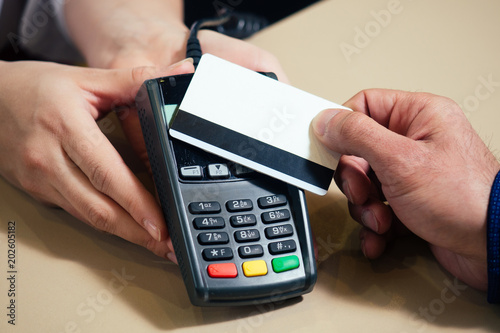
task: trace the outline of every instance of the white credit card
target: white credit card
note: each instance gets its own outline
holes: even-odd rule
[[[316,140],[310,127],[311,120],[321,111],[328,108],[349,109],[263,75],[209,54],[203,55],[180,105],[169,126],[169,133],[173,137],[252,169],[314,193],[322,195],[326,194],[338,161],[339,155],[329,150]]]

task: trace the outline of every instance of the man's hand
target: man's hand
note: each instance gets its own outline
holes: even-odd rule
[[[486,239],[486,220],[490,189],[500,165],[474,130],[457,104],[446,98],[424,93],[414,93],[386,90],[367,90],[359,93],[344,104],[356,111],[324,110],[313,122],[314,133],[328,148],[343,154],[334,179],[348,199],[351,216],[365,227],[360,232],[362,250],[368,258],[375,258],[381,255],[388,240],[402,230],[407,229],[428,242],[438,261],[450,272],[473,287],[483,290],[487,288]]]

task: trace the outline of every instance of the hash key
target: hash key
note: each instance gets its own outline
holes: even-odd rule
[[[270,253],[274,255],[292,252],[296,251],[296,244],[294,240],[283,240],[285,241],[280,241],[271,243],[268,245],[269,251]]]

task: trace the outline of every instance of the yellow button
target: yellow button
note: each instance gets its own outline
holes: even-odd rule
[[[268,271],[267,268],[266,262],[263,260],[256,260],[254,261],[248,261],[243,263],[243,271],[245,276],[249,277],[266,275]]]

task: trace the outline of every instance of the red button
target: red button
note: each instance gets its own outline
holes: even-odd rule
[[[237,269],[235,264],[233,263],[222,263],[218,264],[213,264],[209,265],[207,269],[208,271],[209,276],[213,278],[235,278],[237,275]]]

